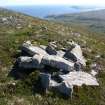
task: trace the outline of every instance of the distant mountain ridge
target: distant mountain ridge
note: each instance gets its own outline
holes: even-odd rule
[[[67,5],[44,5],[36,6],[32,5],[34,6],[9,6],[5,7],[5,8],[19,12],[27,14],[31,16],[42,18],[46,17],[44,16],[55,14],[55,15],[60,14],[73,13],[77,13],[83,11],[92,10],[96,8],[97,7],[88,7],[84,6],[70,5],[71,6]]]
[[[55,16],[51,15],[53,16],[47,16],[47,18],[53,20],[66,23],[68,24],[71,23],[81,24],[86,26],[92,30],[96,32],[105,32],[104,28],[105,30],[105,9],[101,9],[103,10],[99,10],[84,12],[78,13],[68,14],[56,15],[58,16],[54,15]]]

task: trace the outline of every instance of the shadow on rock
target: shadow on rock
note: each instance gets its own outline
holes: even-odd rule
[[[36,70],[34,69],[28,69],[20,68],[18,67],[18,63],[16,62],[9,73],[8,76],[13,77],[15,79],[23,79],[28,75],[34,71]]]

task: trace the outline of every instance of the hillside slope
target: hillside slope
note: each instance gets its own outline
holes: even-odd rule
[[[91,31],[101,33],[103,33],[101,32],[105,33],[105,29],[104,31],[105,25],[105,10],[104,9],[102,10],[91,11],[78,13],[70,14],[64,14],[56,16],[51,15],[53,16],[48,16],[47,18],[58,21],[62,21],[66,23],[70,23],[69,24],[71,23],[80,24],[88,27]]]
[[[94,33],[88,31],[87,29],[80,25],[79,27],[77,26],[72,26],[64,24],[47,21],[35,18],[25,15],[11,11],[3,9],[0,9],[0,105],[105,105],[105,71],[104,73],[105,67],[105,38],[104,36],[100,36]],[[12,67],[16,60],[16,58],[20,53],[21,44],[26,40],[30,40],[34,44],[39,45],[44,44],[42,45],[46,45],[51,41],[57,41],[58,43],[59,48],[68,46],[67,42],[72,40],[81,45],[83,52],[84,55],[87,60],[87,65],[85,69],[88,73],[92,69],[90,68],[91,64],[95,63],[98,64],[101,69],[98,76],[97,77],[100,84],[100,86],[98,87],[85,87],[85,86],[79,89],[79,92],[74,92],[73,95],[73,99],[67,99],[56,92],[49,92],[45,95],[40,93],[42,92],[40,91],[42,90],[38,91],[39,87],[36,81],[37,81],[38,72],[37,71],[33,71],[30,75],[24,75],[22,79],[18,80],[16,80],[8,75],[11,71],[11,67]],[[22,76],[21,74],[18,75]]]

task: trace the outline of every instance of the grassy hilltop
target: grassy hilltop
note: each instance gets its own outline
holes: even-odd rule
[[[105,52],[105,36],[90,31],[90,29],[80,24],[73,24],[74,20],[71,25],[49,21],[44,20],[36,18],[23,14],[18,13],[4,9],[0,8],[0,105],[105,105]],[[41,44],[46,45],[51,41],[58,41],[58,47],[67,46],[66,42],[69,41],[73,40],[80,44],[83,50],[84,55],[87,60],[87,67],[84,69],[89,72],[90,70],[90,65],[94,62],[98,63],[100,65],[101,69],[100,73],[98,74],[97,78],[101,86],[97,87],[81,87],[78,93],[74,92],[73,95],[73,99],[65,99],[60,95],[59,94],[54,92],[50,92],[45,95],[40,93],[37,88],[37,81],[38,71],[34,71],[28,75],[25,74],[23,78],[19,80],[15,80],[14,78],[8,76],[9,72],[11,71],[11,67],[12,67],[16,60],[16,58],[20,52],[20,48],[22,43],[27,40],[33,41],[32,42],[32,43],[37,45]],[[16,83],[15,87],[11,87],[9,84],[15,82],[17,82]],[[75,33],[76,33],[80,34],[79,38]],[[97,55],[101,56],[97,59],[96,57]],[[36,89],[34,92],[34,88]]]

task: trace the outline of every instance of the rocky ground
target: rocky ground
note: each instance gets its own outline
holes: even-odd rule
[[[80,45],[79,45],[72,41],[73,42],[66,42],[70,44],[69,45],[68,49],[63,48],[63,50],[60,49],[59,51],[56,50],[58,46],[55,44],[58,42],[50,42],[48,46],[41,45],[37,46],[33,46],[30,41],[24,42],[21,48],[23,55],[21,55],[18,59],[17,57],[16,65],[14,65],[14,67],[12,71],[14,71],[14,69],[17,73],[19,69],[22,71],[28,71],[31,69],[39,69],[40,74],[39,77],[40,80],[38,84],[42,86],[41,87],[45,92],[50,89],[54,89],[61,93],[65,96],[71,96],[72,99],[73,89],[73,87],[77,87],[78,88],[83,85],[90,86],[99,86],[99,84],[96,79],[95,77],[98,73],[99,71],[95,70],[97,69],[91,70],[90,74],[84,72],[84,67],[86,67],[86,60],[83,56],[82,51]],[[12,74],[12,75],[16,76],[16,73]],[[93,67],[96,67],[96,65],[93,65]],[[52,67],[53,69],[51,73],[51,71]],[[55,70],[56,68],[56,72]],[[63,51],[64,50],[66,51]]]

